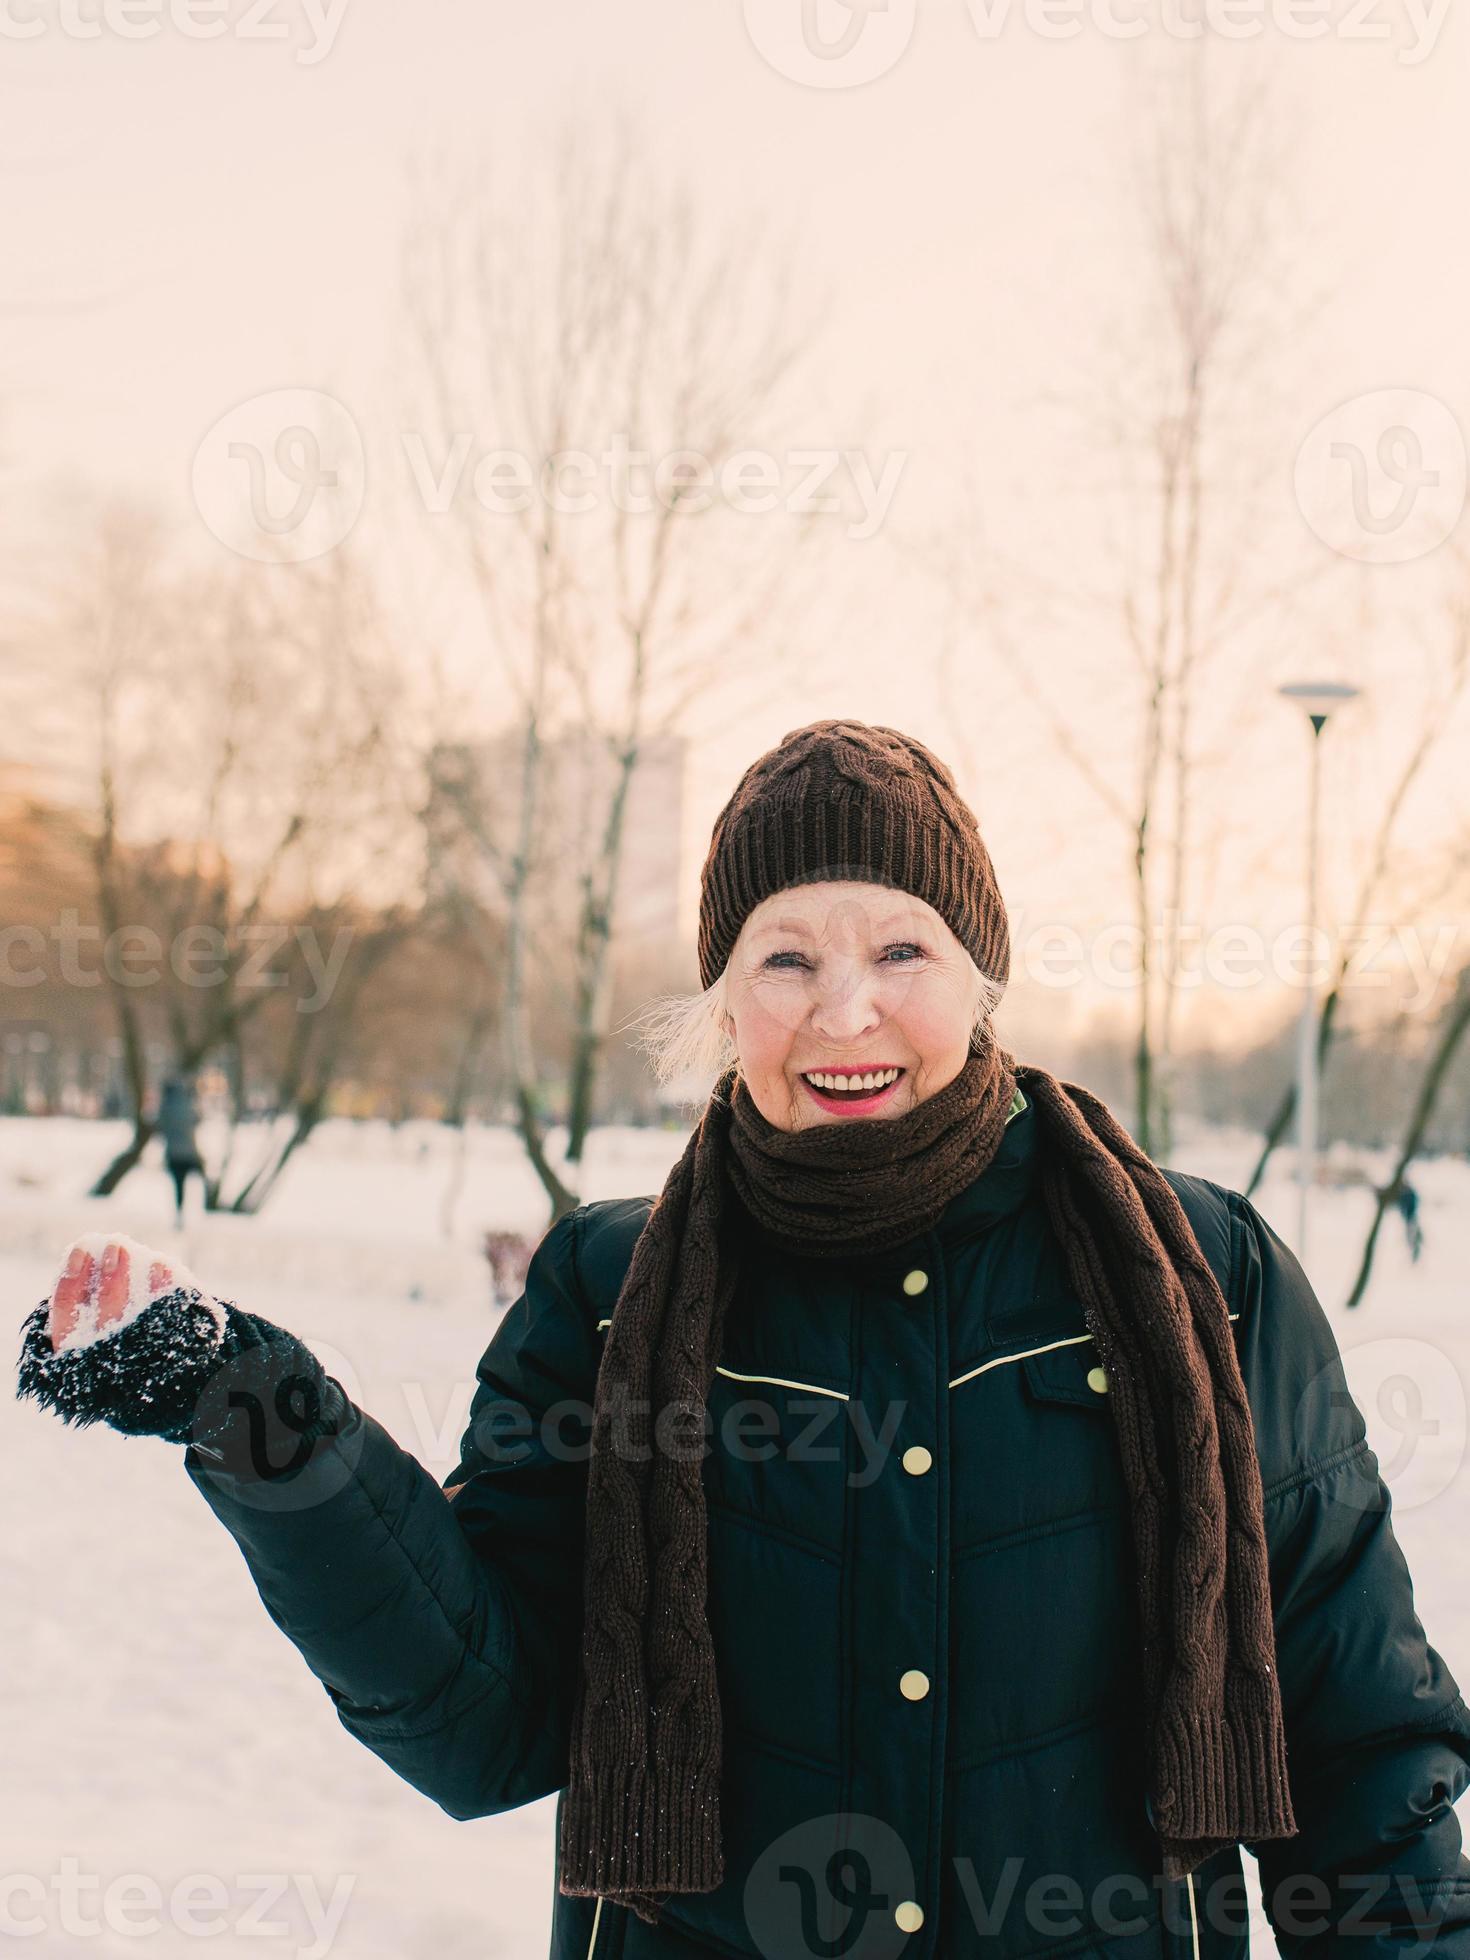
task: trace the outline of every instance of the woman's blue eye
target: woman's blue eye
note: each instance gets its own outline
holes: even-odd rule
[[[895,953],[910,953],[920,958],[924,957],[922,947],[913,942],[898,942],[884,949],[884,958]],[[795,951],[784,951],[770,954],[763,963],[766,968],[790,959],[805,962],[805,956]],[[912,964],[912,960],[902,960],[892,963],[903,964]]]

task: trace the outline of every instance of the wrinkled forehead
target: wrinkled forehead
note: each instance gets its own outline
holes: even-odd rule
[[[793,885],[762,900],[747,917],[739,937],[747,947],[759,939],[788,935],[827,938],[846,936],[875,937],[895,931],[922,929],[949,938],[949,929],[934,908],[914,894],[870,881],[831,880]]]

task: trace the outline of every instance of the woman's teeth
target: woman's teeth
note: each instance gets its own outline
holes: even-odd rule
[[[810,1085],[829,1093],[872,1093],[896,1081],[903,1071],[897,1067],[863,1075],[809,1073],[803,1077]]]

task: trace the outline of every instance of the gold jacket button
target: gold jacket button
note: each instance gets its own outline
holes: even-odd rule
[[[921,1269],[914,1269],[905,1275],[902,1281],[902,1287],[905,1294],[911,1297],[917,1296],[925,1290],[929,1283],[929,1275]]]
[[[895,1909],[895,1920],[900,1930],[906,1933],[918,1931],[923,1925],[924,1915],[921,1907],[915,1901],[908,1900],[898,1903]]]
[[[899,1688],[905,1698],[914,1701],[922,1699],[928,1694],[930,1685],[928,1677],[920,1670],[908,1670],[900,1677]]]
[[[901,1461],[905,1471],[916,1476],[926,1473],[932,1466],[933,1459],[929,1450],[923,1446],[913,1446],[904,1451]]]
[[[1086,1379],[1090,1388],[1099,1393],[1107,1392],[1109,1385],[1108,1379],[1105,1369],[1100,1366],[1094,1366],[1089,1371]]]

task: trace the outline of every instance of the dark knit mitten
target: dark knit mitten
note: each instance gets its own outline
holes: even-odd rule
[[[154,1435],[193,1446],[232,1472],[272,1481],[293,1475],[304,1465],[317,1438],[339,1434],[354,1411],[350,1400],[308,1347],[286,1329],[203,1294],[196,1285],[178,1285],[154,1299],[131,1320],[81,1346],[54,1349],[47,1330],[49,1302],[43,1301],[23,1322],[17,1397],[31,1397],[71,1424],[85,1426],[100,1420],[122,1433]]]

